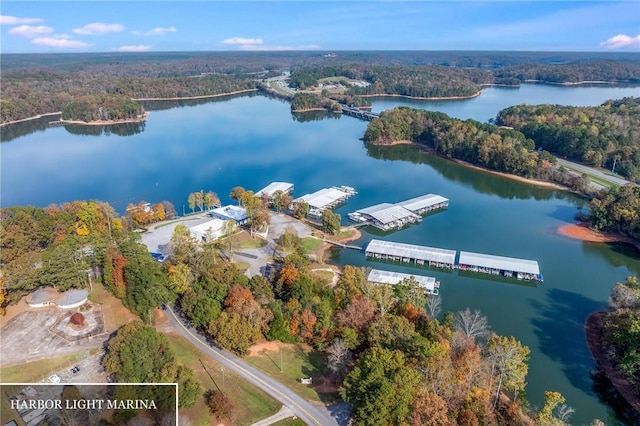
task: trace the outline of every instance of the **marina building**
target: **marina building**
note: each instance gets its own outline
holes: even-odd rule
[[[436,267],[452,269],[455,265],[456,250],[452,250],[436,248],[374,239],[370,241],[365,250],[366,256],[376,259],[387,260],[409,263],[414,263],[418,265],[426,265]]]
[[[271,200],[274,195],[277,191],[288,194],[292,194],[295,186],[291,183],[283,182],[272,182],[267,186],[254,194],[260,198],[265,193]]]
[[[300,201],[305,202],[309,205],[309,214],[315,216],[321,216],[323,211],[327,209],[332,209],[345,201],[349,198],[357,193],[354,188],[346,186],[334,187],[322,189],[310,194],[306,194],[292,201],[295,203]]]
[[[223,221],[229,220],[233,220],[238,225],[244,225],[247,221],[247,213],[245,208],[233,205],[227,205],[214,209],[210,210],[207,214],[212,217],[219,219]]]
[[[449,201],[447,198],[434,194],[428,194],[394,204],[388,203],[383,203],[349,213],[348,217],[353,221],[372,225],[384,231],[395,229],[399,229],[409,224],[420,222],[422,219],[420,215],[436,210],[448,207]]]
[[[477,253],[461,251],[459,258],[458,266],[459,270],[477,272],[495,275],[502,275],[506,277],[515,277],[519,279],[543,281],[543,277],[540,273],[539,266],[537,261],[499,256]]]
[[[418,283],[429,294],[438,295],[440,283],[433,277],[417,275],[413,275],[396,272],[374,269],[372,269],[368,276],[368,281],[379,284],[395,285],[405,279],[414,278]]]
[[[217,218],[215,218],[208,221],[194,226],[189,229],[192,237],[199,241],[208,242],[214,241],[224,235],[225,229],[225,224],[226,220],[224,220]]]

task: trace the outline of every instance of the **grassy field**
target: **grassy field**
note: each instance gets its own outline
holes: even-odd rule
[[[44,379],[53,372],[65,369],[78,361],[79,357],[84,357],[86,350],[83,350],[76,353],[62,355],[18,365],[6,367],[0,369],[0,378],[2,383],[27,383],[38,382]],[[100,351],[100,348],[95,348],[89,351],[89,355],[93,355]]]
[[[286,419],[280,421],[273,424],[275,426],[305,426],[305,424],[302,420],[298,419]]]
[[[281,344],[281,351],[275,350],[264,350],[258,355],[245,358],[247,362],[279,381],[307,400],[321,402],[328,405],[339,399],[335,388],[321,385],[329,375],[328,367],[322,354],[307,345],[301,344],[289,345]],[[313,385],[303,385],[299,383],[299,378],[313,378]],[[281,352],[283,372],[280,371]]]
[[[268,395],[232,373],[225,371],[223,381],[223,373],[218,363],[208,356],[202,353],[185,339],[176,335],[167,335],[170,341],[179,363],[193,369],[196,376],[205,391],[210,389],[223,391],[236,407],[237,416],[233,420],[233,425],[248,425],[274,414],[280,409],[280,404]],[[215,420],[210,414],[203,398],[201,398],[194,407],[181,410],[192,422],[194,426],[202,426],[216,424]]]
[[[616,184],[608,181],[601,178],[588,173],[586,173],[590,180],[607,188],[612,188],[620,186]],[[580,175],[581,175],[585,172],[572,168],[573,167],[563,165],[563,167],[572,171]]]

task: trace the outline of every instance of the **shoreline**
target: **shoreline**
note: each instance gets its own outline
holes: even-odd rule
[[[45,117],[49,116],[60,115],[62,114],[62,111],[58,111],[60,112],[45,113],[30,117],[22,119],[16,120],[11,121],[3,123],[0,123],[0,128],[8,125],[35,120]]]
[[[401,140],[388,143],[377,143],[365,142],[373,145],[382,146],[391,146],[403,144],[414,145],[420,148],[424,152],[455,163],[467,167],[484,172],[503,177],[512,180],[533,185],[550,189],[554,189],[572,192],[569,188],[555,183],[533,179],[511,174],[488,169],[467,162],[459,159],[451,158],[442,155],[429,147],[425,145],[416,143],[408,140]]]
[[[587,242],[604,243],[626,243],[634,246],[640,251],[640,242],[626,236],[607,232],[600,232],[589,229],[586,224],[582,223],[577,224],[569,224],[558,227],[557,233],[562,236]]]
[[[77,120],[67,120],[61,119],[57,121],[49,122],[49,125],[63,125],[70,124],[92,126],[105,126],[121,124],[128,123],[141,123],[146,121],[147,115],[146,111],[143,115],[136,118],[120,120],[96,120],[88,122]]]
[[[184,97],[162,98],[130,98],[134,101],[158,101],[181,100],[200,99],[220,97],[250,92],[259,91],[259,89],[247,89],[231,92],[213,95],[207,95]],[[59,112],[44,113],[22,119],[1,123],[0,124],[0,128],[8,125],[35,120],[48,116],[61,115],[63,111],[57,111]],[[116,124],[126,122],[138,122],[136,121],[119,121],[116,123],[109,122],[108,124]],[[79,122],[77,123],[68,123],[71,124],[89,124],[84,122]]]
[[[230,92],[220,94],[208,95],[204,95],[181,97],[159,98],[132,98],[133,101],[164,101],[187,100],[200,99],[213,98],[233,95],[251,92],[259,91],[259,89],[246,89]]]
[[[434,101],[442,100],[459,100],[472,99],[481,95],[482,89],[471,95],[465,96],[458,96],[436,97],[419,97],[406,95],[394,94],[376,94],[358,95],[363,98],[374,97],[397,97],[409,99],[420,100],[436,100]]]
[[[606,314],[606,311],[599,311],[593,313],[588,316],[584,326],[588,347],[598,367],[609,380],[616,390],[633,409],[640,413],[640,397],[634,393],[634,386],[617,371],[606,355],[602,337],[603,328],[602,321]]]

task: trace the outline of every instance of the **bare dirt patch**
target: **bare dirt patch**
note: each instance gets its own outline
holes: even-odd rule
[[[595,231],[590,229],[584,224],[568,224],[570,225],[565,225],[558,228],[558,232],[559,234],[567,237],[589,242],[598,242],[603,243],[620,242],[634,245],[640,249],[640,243],[628,237],[621,235],[610,233],[604,233]]]
[[[288,345],[278,341],[268,341],[260,343],[254,345],[249,348],[249,356],[259,356],[262,352],[267,351],[275,352],[279,351],[283,347]]]

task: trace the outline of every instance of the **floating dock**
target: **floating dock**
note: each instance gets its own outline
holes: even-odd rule
[[[377,259],[388,260],[442,268],[451,269],[455,267],[455,263],[456,251],[402,243],[378,240],[375,239],[370,241],[365,250],[365,256]]]
[[[506,257],[477,253],[461,251],[459,257],[458,266],[459,270],[476,272],[494,275],[502,275],[506,277],[515,277],[518,279],[544,281],[543,276],[540,272],[538,262],[531,260]]]
[[[420,286],[424,288],[427,293],[435,295],[439,294],[439,290],[440,282],[433,277],[400,273],[396,272],[373,269],[369,272],[368,281],[375,283],[382,284],[396,285],[404,279],[413,278],[417,281]]]
[[[294,184],[285,182],[272,182],[267,186],[254,194],[260,198],[265,193],[271,200],[278,190],[286,194],[292,194],[294,189]]]
[[[357,193],[354,188],[346,186],[325,188],[310,194],[306,194],[294,200],[293,202],[306,202],[309,206],[309,214],[315,216],[321,216],[324,210],[333,208],[344,202],[349,198]]]
[[[355,222],[370,224],[384,231],[395,229],[399,229],[409,224],[419,222],[423,219],[420,215],[436,210],[448,207],[449,203],[448,199],[439,195],[433,194],[428,194],[394,204],[386,203],[378,204],[355,212],[349,213],[348,217]]]

